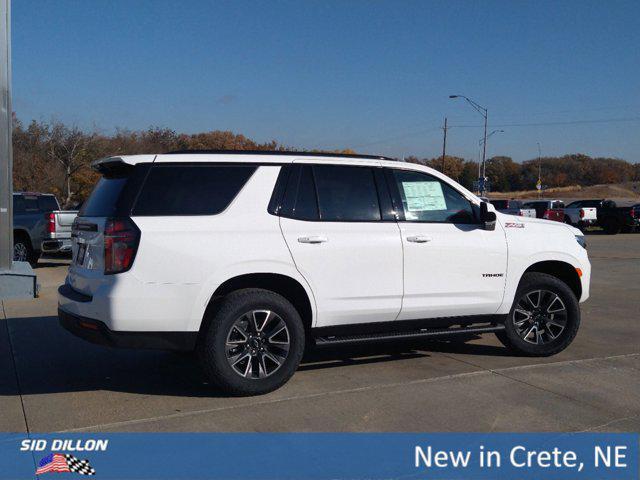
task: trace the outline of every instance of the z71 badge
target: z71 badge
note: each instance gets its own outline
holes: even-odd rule
[[[504,225],[505,228],[523,228],[525,227],[524,223],[514,222],[506,222]]]

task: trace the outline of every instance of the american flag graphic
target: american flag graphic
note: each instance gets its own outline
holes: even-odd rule
[[[84,475],[95,475],[95,471],[91,466],[87,460],[80,460],[73,456],[68,454],[52,453],[41,459],[36,470],[36,475],[48,473],[65,473],[72,472]]]

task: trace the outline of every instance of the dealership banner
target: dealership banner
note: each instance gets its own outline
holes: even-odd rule
[[[0,434],[0,479],[96,477],[114,479],[375,479],[495,479],[638,479],[638,434],[550,433],[543,434],[429,433],[200,433],[32,434]]]

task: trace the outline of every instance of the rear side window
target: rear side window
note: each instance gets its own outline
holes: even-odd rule
[[[38,197],[38,206],[40,211],[45,212],[49,212],[59,210],[59,205],[55,197],[51,195],[44,195]]]
[[[561,209],[565,208],[564,202],[560,201],[554,201],[556,202],[552,202],[552,209]]]
[[[313,173],[316,185],[320,218],[324,221],[381,221],[381,215],[376,185],[372,168],[365,167],[330,165],[313,166]]]
[[[38,197],[34,196],[29,196],[25,195],[24,197],[23,195],[25,211],[27,213],[35,213],[41,211],[39,210],[38,201]]]
[[[212,165],[154,165],[150,170],[142,188],[132,212],[134,216],[213,215],[222,212],[236,196],[258,167],[250,165]]]
[[[79,213],[79,216],[90,217],[107,217],[115,215],[116,211],[117,201],[129,177],[108,178],[103,176],[97,183],[88,199],[84,203]]]

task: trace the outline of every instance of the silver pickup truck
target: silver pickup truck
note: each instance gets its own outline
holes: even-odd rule
[[[63,252],[70,248],[71,226],[77,214],[75,211],[61,211],[58,201],[54,195],[31,192],[16,192],[13,196],[13,206],[14,260],[21,261],[27,261],[35,266],[41,253]]]
[[[42,243],[42,253],[71,253],[72,242],[71,241],[72,226],[74,221],[78,214],[78,210],[56,210],[48,213],[47,224],[47,232],[48,236]]]

